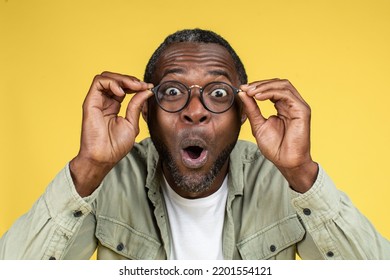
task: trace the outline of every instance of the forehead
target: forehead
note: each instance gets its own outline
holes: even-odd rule
[[[157,62],[155,76],[159,81],[170,73],[193,74],[194,71],[207,73],[205,72],[225,73],[229,80],[232,82],[238,81],[238,76],[233,59],[229,52],[224,47],[217,44],[211,43],[181,42],[179,43],[175,43],[167,47],[163,52]]]

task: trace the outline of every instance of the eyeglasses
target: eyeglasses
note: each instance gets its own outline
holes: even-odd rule
[[[210,112],[220,114],[230,109],[234,102],[235,95],[242,90],[223,82],[211,82],[202,87],[198,85],[193,85],[189,87],[177,81],[166,81],[151,89],[155,95],[157,102],[162,109],[168,112],[173,113],[183,110],[189,103],[192,89],[194,88],[198,88],[200,93],[200,100],[203,106]]]

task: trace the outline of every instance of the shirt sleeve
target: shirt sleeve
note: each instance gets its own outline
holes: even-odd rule
[[[332,181],[319,165],[319,173],[316,181],[310,190],[303,194],[299,194],[293,191],[293,196],[292,203],[303,223],[310,237],[306,239],[315,244],[316,248],[324,259],[390,259],[390,242],[380,235],[364,215],[362,215],[345,194],[337,189]],[[302,244],[298,246],[298,251],[302,259],[314,255],[310,251],[310,247],[306,244]]]
[[[30,211],[19,218],[0,240],[0,259],[64,259],[68,258],[77,259],[82,259],[89,258],[93,253],[96,247],[96,241],[94,237],[95,226],[92,203],[96,196],[97,191],[88,198],[81,198],[76,191],[70,174],[69,163],[59,173],[49,185],[44,193],[35,203]],[[76,243],[80,246],[71,246]]]

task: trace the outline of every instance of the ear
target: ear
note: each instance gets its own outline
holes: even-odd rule
[[[142,110],[142,116],[145,122],[147,123],[148,121],[148,101],[147,99],[143,105]]]
[[[243,125],[247,119],[247,115],[243,112],[241,114],[241,125]]]

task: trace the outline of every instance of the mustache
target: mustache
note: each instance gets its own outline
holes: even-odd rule
[[[181,147],[186,146],[199,146],[203,148],[207,146],[208,144],[212,142],[212,140],[205,128],[202,128],[196,127],[194,128],[184,129],[180,131],[177,135]]]

